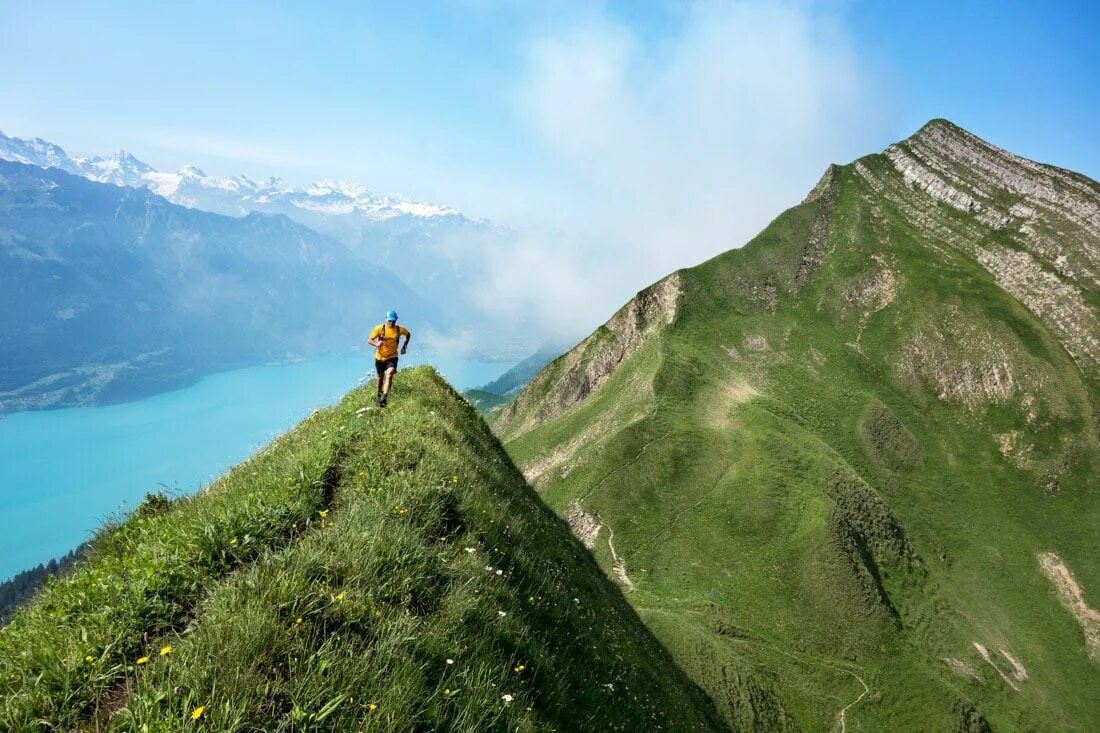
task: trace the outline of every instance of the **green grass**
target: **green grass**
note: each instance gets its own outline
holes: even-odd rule
[[[550,505],[564,515],[575,500],[606,525],[593,552],[608,575],[615,577],[608,533],[635,589],[626,596],[690,676],[709,693],[728,722],[741,728],[831,730],[840,710],[870,690],[846,711],[846,730],[965,730],[981,716],[996,730],[1100,730],[1100,666],[1088,659],[1079,627],[1039,570],[1037,552],[1055,550],[1073,570],[1094,608],[1100,606],[1098,451],[1094,425],[1095,387],[1046,328],[969,256],[911,224],[853,174],[851,166],[836,168],[837,190],[829,205],[811,201],[786,212],[747,246],[683,272],[684,292],[673,326],[659,330],[593,394],[553,420],[528,420],[556,397],[554,365],[533,380],[542,394],[516,400],[531,412],[511,415],[502,434],[517,465],[530,469],[555,456],[567,470],[546,471],[537,486]],[[937,378],[992,357],[1009,361],[1018,389],[1012,400],[995,404],[943,400]],[[881,266],[870,255],[882,257],[896,277],[897,298],[876,312],[857,306],[850,295]],[[832,226],[827,254],[809,279],[798,283],[799,264],[816,217],[824,210]],[[975,651],[974,641],[988,647],[1002,670],[1009,670],[1001,649],[1019,657],[1031,676],[1014,692]],[[943,334],[937,358],[916,372],[903,367],[910,344],[932,332]],[[1026,466],[1001,455],[997,436],[1014,431],[1030,452]],[[952,673],[945,656],[972,664],[979,681]],[[748,336],[765,336],[769,349],[755,352],[744,344]],[[889,163],[873,155],[862,163],[889,175]],[[959,226],[964,215],[946,209],[945,226]],[[774,286],[776,308],[762,293]]]
[[[52,584],[0,632],[0,727],[6,730],[216,731],[291,730],[719,730],[725,728],[707,697],[684,675],[565,526],[531,491],[476,412],[427,367],[400,373],[387,410],[359,410],[370,401],[370,385],[317,414],[197,497],[154,506],[103,532],[91,555],[68,579]]]

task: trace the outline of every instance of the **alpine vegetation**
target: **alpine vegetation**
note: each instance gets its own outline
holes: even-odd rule
[[[319,411],[195,497],[173,500],[152,496],[128,519],[102,530],[72,573],[52,581],[0,631],[0,729],[15,731],[84,730],[134,731],[581,730],[726,730],[710,700],[676,665],[564,523],[541,503],[473,408],[427,366],[403,372],[387,410],[373,408],[373,384],[354,391],[335,407]]]
[[[933,120],[908,139],[846,165],[831,166],[803,202],[783,213],[746,246],[669,276],[643,291],[584,341],[541,371],[518,397],[495,414],[494,425],[527,478],[592,551],[650,628],[735,728],[770,730],[1100,730],[1100,666],[1097,662],[1100,574],[1097,411],[1100,395],[1100,183],[1010,154],[943,120]]]

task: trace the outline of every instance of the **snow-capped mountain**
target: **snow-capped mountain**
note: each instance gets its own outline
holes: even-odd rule
[[[366,186],[327,178],[307,185],[291,185],[275,175],[259,180],[244,175],[226,176],[209,175],[195,166],[186,165],[174,172],[161,172],[121,149],[110,156],[71,156],[61,147],[46,140],[9,137],[0,132],[0,159],[47,168],[54,168],[100,183],[142,189],[187,208],[236,217],[252,214],[281,215],[337,240],[369,266],[385,268],[426,301],[445,305],[449,323],[470,324],[464,332],[437,333],[426,341],[442,352],[475,354],[480,357],[519,358],[535,349],[546,335],[535,332],[512,313],[488,312],[480,284],[495,253],[514,242],[514,232],[486,221],[468,217],[453,208],[372,193]],[[493,333],[492,343],[485,343],[474,334]]]
[[[62,170],[98,182],[146,189],[180,206],[237,217],[255,213],[282,215],[332,237],[369,262],[395,271],[414,291],[437,302],[444,293],[450,310],[462,320],[484,320],[488,315],[480,311],[470,284],[476,282],[491,249],[507,242],[513,234],[484,220],[469,218],[452,208],[376,194],[359,184],[327,179],[306,185],[290,185],[275,175],[259,181],[244,175],[226,177],[211,175],[194,166],[184,166],[175,172],[160,172],[121,149],[109,157],[82,157],[68,154],[62,147],[39,138],[25,140],[0,134],[0,159]],[[516,344],[516,353],[526,353],[538,343]]]
[[[243,175],[225,177],[208,175],[196,166],[186,165],[175,172],[160,172],[122,149],[107,157],[71,156],[60,146],[40,138],[26,140],[7,136],[0,131],[0,158],[47,168],[54,167],[99,182],[122,186],[143,187],[178,204],[225,214],[241,216],[251,212],[281,206],[296,207],[306,211],[330,215],[357,215],[366,220],[379,222],[402,216],[422,218],[451,217],[465,218],[452,208],[375,194],[360,184],[328,179],[302,186],[291,186],[275,175],[259,181]]]

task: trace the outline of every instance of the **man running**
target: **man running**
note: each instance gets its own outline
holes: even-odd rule
[[[405,355],[411,336],[409,330],[396,324],[398,316],[396,311],[392,309],[386,313],[386,321],[372,330],[368,342],[372,346],[376,347],[375,361],[378,380],[378,391],[375,403],[380,407],[385,407],[394,375],[397,369],[399,351],[398,346],[401,335],[405,337],[404,345],[400,349],[400,354]]]

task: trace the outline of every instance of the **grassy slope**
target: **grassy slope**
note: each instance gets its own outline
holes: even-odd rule
[[[777,704],[803,729],[829,730],[841,709],[861,696],[863,679],[872,691],[846,712],[847,730],[952,730],[975,724],[974,704],[996,730],[1100,728],[1100,666],[1088,661],[1077,624],[1040,573],[1035,554],[1052,549],[1063,557],[1086,589],[1093,607],[1100,605],[1099,493],[1092,489],[1098,456],[1092,425],[1095,387],[1025,308],[1002,291],[978,264],[910,228],[895,212],[869,208],[870,193],[848,168],[840,168],[832,218],[831,250],[814,276],[797,290],[797,268],[819,206],[813,201],[786,212],[750,244],[683,273],[687,285],[674,326],[655,336],[585,403],[527,433],[507,434],[509,453],[527,468],[558,452],[559,465],[539,482],[546,500],[562,514],[576,499],[614,530],[614,546],[636,588],[629,598],[656,634],[733,721],[772,729],[784,723]],[[994,334],[1037,404],[1039,417],[1030,423],[1019,400],[971,409],[939,400],[935,384],[897,369],[903,351],[920,328],[934,326],[958,337],[951,348],[963,359],[971,332]],[[870,253],[880,253],[897,276],[897,301],[869,315],[846,296],[876,268]],[[1004,672],[1010,671],[1001,648],[1021,659],[1031,675],[1015,693],[977,653],[973,641],[987,646]],[[1033,445],[1031,465],[1019,469],[999,453],[993,434],[1011,430]],[[561,455],[561,446],[599,421],[599,403],[641,417],[607,428]],[[944,656],[972,664],[979,681],[951,673]],[[774,313],[751,288],[777,285]],[[652,373],[653,396],[632,387],[632,375]],[[611,549],[601,540],[595,553],[610,572]],[[765,336],[768,350],[746,348],[749,336]],[[1050,475],[1059,475],[1057,491],[1043,491]],[[889,165],[874,155],[865,164]]]
[[[428,367],[401,374],[389,410],[356,412],[370,400],[369,387],[353,392],[334,408],[319,412],[201,495],[167,505],[151,502],[116,529],[104,530],[89,559],[69,578],[52,584],[0,632],[0,728],[7,730],[80,729],[141,730],[546,730],[722,729],[707,698],[683,675],[587,553],[530,490],[478,415]]]

